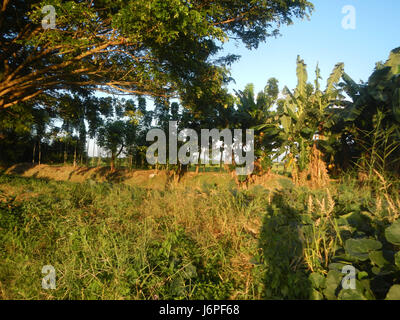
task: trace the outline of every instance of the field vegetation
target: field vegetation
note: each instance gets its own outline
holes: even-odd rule
[[[263,91],[256,93],[252,83],[232,94],[226,89],[231,79],[228,67],[240,57],[231,54],[221,57],[222,44],[233,38],[252,50],[270,37],[278,35],[280,26],[292,24],[294,18],[307,18],[314,8],[310,1],[243,1],[113,0],[91,1],[4,0],[0,10],[0,278],[0,299],[361,299],[400,299],[400,48],[392,49],[386,61],[378,62],[367,82],[358,83],[352,79],[343,63],[337,63],[323,85],[319,66],[311,80],[305,61],[298,55],[296,62],[297,85],[294,89],[283,86],[274,78],[268,79]],[[149,165],[145,155],[151,143],[145,138],[149,130],[157,128],[168,134],[170,121],[176,121],[178,131],[190,127],[200,136],[201,129],[254,129],[254,171],[245,177],[236,175],[236,163],[214,165],[173,163]],[[57,9],[57,27],[43,29],[41,8],[46,4]],[[56,269],[56,289],[42,289],[42,267],[50,264]],[[349,267],[355,270],[355,288],[347,289],[342,282]],[[212,150],[223,148],[216,142],[211,145]]]
[[[399,299],[400,253],[400,228],[398,223],[400,203],[398,185],[391,185],[378,175],[371,184],[359,182],[355,177],[347,175],[321,189],[295,185],[290,178],[272,173],[264,183],[252,185],[247,189],[239,188],[228,173],[200,173],[173,184],[153,180],[146,185],[102,182],[91,179],[84,182],[56,181],[52,179],[2,175],[0,179],[0,231],[1,239],[0,294],[3,299],[335,299]],[[341,290],[342,269],[347,263],[357,267],[357,290]],[[52,264],[57,272],[57,290],[44,290],[41,286],[41,267]]]

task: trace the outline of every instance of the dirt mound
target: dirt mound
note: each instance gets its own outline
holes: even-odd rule
[[[188,186],[199,187],[212,184],[216,186],[223,184],[229,183],[236,184],[229,173],[206,172],[202,173],[187,172],[177,184],[166,171],[117,169],[113,172],[110,172],[110,168],[106,167],[96,167],[92,168],[88,167],[59,166],[49,165],[33,165],[29,163],[16,164],[5,170],[5,174],[61,181],[81,182],[90,181],[101,182],[122,183],[133,186],[135,185],[147,188],[162,190],[169,186],[174,185],[184,187]],[[270,174],[256,178],[253,185],[261,185],[268,189],[274,189],[279,186],[278,179],[286,177]]]
[[[5,174],[18,175],[26,177],[42,178],[60,181],[83,182],[89,180],[93,180],[97,182],[102,182],[125,183],[131,185],[139,184],[144,185],[150,181],[154,185],[154,181],[164,185],[167,181],[167,175],[163,172],[154,173],[156,171],[148,170],[136,170],[132,171],[124,169],[119,169],[111,173],[109,168],[105,167],[92,168],[84,167],[62,166],[38,165],[24,163],[12,166],[5,171]]]

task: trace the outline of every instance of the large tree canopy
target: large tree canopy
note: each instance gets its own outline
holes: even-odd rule
[[[72,1],[50,0],[3,0],[0,9],[0,111],[24,101],[41,102],[63,90],[101,90],[111,93],[141,94],[167,98],[178,95],[188,107],[201,96],[206,95],[215,100],[221,99],[221,87],[227,80],[226,66],[238,57],[232,55],[219,59],[215,58],[221,44],[231,38],[240,39],[249,48],[256,48],[260,41],[265,41],[267,37],[277,35],[279,26],[292,23],[293,17],[304,18],[312,9],[312,4],[305,0],[152,0],[90,0]],[[43,29],[41,22],[44,16],[41,9],[46,5],[53,5],[56,11],[56,29]]]

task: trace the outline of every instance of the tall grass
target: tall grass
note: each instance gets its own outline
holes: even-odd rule
[[[239,190],[229,176],[197,176],[178,184],[169,184],[162,188],[142,188],[119,184],[88,182],[82,184],[2,175],[0,181],[0,299],[284,299],[337,298],[327,287],[324,292],[314,286],[315,279],[331,281],[332,269],[338,267],[336,260],[343,250],[346,239],[365,236],[380,239],[385,227],[399,218],[399,196],[385,179],[381,178],[381,192],[367,184],[363,184],[349,176],[322,189],[310,189],[304,186],[294,186],[288,178],[280,177],[270,183],[276,188],[254,186],[246,190]],[[41,272],[44,265],[52,265],[56,270],[56,290],[44,290],[40,282],[44,276]]]
[[[1,258],[0,271],[0,296],[4,299],[137,299],[218,299],[239,298],[246,299],[259,298],[261,294],[253,281],[251,257],[257,250],[257,241],[253,234],[258,232],[265,205],[262,197],[254,197],[227,186],[218,189],[214,184],[204,183],[197,189],[173,188],[163,191],[156,191],[119,185],[89,183],[79,184],[1,176],[0,181],[1,196],[0,215]],[[52,265],[56,268],[57,290],[49,291],[41,289],[41,270],[44,265]]]

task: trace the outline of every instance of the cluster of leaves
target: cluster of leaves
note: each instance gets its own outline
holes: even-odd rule
[[[155,241],[149,244],[148,250],[149,272],[153,273],[155,278],[165,279],[165,285],[159,290],[158,294],[161,299],[166,297],[176,299],[194,298],[195,299],[224,299],[228,298],[234,284],[232,283],[224,283],[218,275],[221,268],[219,261],[220,258],[217,254],[214,258],[204,256],[201,250],[191,238],[187,236],[183,228],[179,228],[173,232],[169,231],[167,237],[163,242]]]
[[[281,104],[279,122],[283,130],[280,130],[279,139],[281,142],[279,154],[287,153],[288,167],[292,166],[301,171],[305,170],[308,164],[311,148],[316,139],[315,135],[318,135],[319,145],[323,144],[329,134],[325,124],[326,120],[329,116],[330,109],[332,106],[332,101],[340,97],[340,93],[335,87],[338,83],[343,72],[344,65],[340,63],[335,66],[327,82],[326,89],[321,92],[319,81],[321,79],[319,66],[316,67],[316,72],[315,86],[307,82],[308,77],[305,62],[298,57],[297,62],[297,72],[298,84],[293,94],[286,86],[285,90],[286,98]]]
[[[249,48],[256,48],[260,41],[265,41],[267,37],[276,35],[280,25],[291,24],[293,18],[305,18],[314,7],[307,0],[287,1],[206,1],[152,0],[144,2],[137,0],[122,1],[106,0],[97,1],[85,0],[79,1],[43,0],[5,0],[0,11],[0,57],[3,62],[0,67],[0,110],[31,99],[39,104],[62,89],[75,92],[81,88],[89,90],[101,90],[113,93],[144,94],[166,98],[178,94],[185,101],[185,105],[192,105],[201,95],[216,100],[223,94],[221,87],[228,78],[226,66],[238,58],[233,55],[217,59],[212,58],[221,50],[220,44],[232,37],[242,40]],[[44,16],[41,8],[51,4],[56,10],[56,29],[43,29],[41,23]]]
[[[293,93],[286,86],[282,93],[284,98],[276,100],[277,113],[264,113],[264,122],[255,126],[265,135],[264,145],[274,152],[276,159],[283,156],[287,167],[302,171],[307,168],[312,145],[316,144],[323,153],[326,162],[333,163],[343,169],[348,169],[352,164],[363,158],[370,164],[369,170],[376,169],[382,172],[388,170],[394,172],[398,171],[399,166],[398,155],[400,151],[400,134],[398,129],[400,109],[399,95],[400,89],[400,49],[393,49],[387,62],[378,64],[367,84],[356,84],[344,71],[344,64],[340,62],[336,65],[327,81],[326,90],[321,90],[319,80],[321,79],[319,66],[317,66],[314,84],[307,82],[308,78],[305,62],[298,57],[297,62],[297,73],[298,83]]]
[[[281,299],[321,299],[338,300],[359,299],[363,300],[386,299],[400,299],[400,221],[396,215],[392,216],[384,208],[380,208],[377,200],[373,198],[373,192],[355,193],[353,184],[347,185],[343,184],[338,187],[338,194],[332,197],[323,190],[314,191],[292,186],[274,196],[265,218],[263,231],[260,238],[260,246],[264,251],[263,259],[265,271],[266,298]],[[354,278],[355,288],[343,287],[343,280],[347,283],[348,275],[346,268],[350,266],[355,270]]]
[[[400,219],[391,224],[381,225],[377,226],[375,222],[370,220],[365,214],[359,213],[350,213],[338,218],[338,224],[342,232],[352,230],[345,241],[343,247],[337,249],[335,256],[332,257],[326,277],[319,273],[314,273],[309,276],[314,290],[313,293],[315,298],[360,300],[383,299],[400,300]],[[349,265],[356,269],[355,278],[356,289],[342,288],[342,281],[345,274],[342,269]],[[359,231],[368,229],[368,232]]]
[[[377,63],[376,68],[370,77],[367,83],[358,84],[345,73],[342,75],[343,82],[341,86],[345,92],[351,99],[351,101],[342,101],[337,104],[344,108],[336,112],[331,119],[332,121],[332,132],[336,134],[340,133],[340,141],[347,141],[347,154],[356,159],[366,159],[369,164],[376,160],[372,159],[377,155],[379,155],[374,168],[382,172],[387,171],[396,172],[400,167],[399,157],[400,147],[400,133],[399,129],[400,119],[400,47],[391,51],[389,58],[385,63]],[[369,170],[364,164],[364,170]]]

